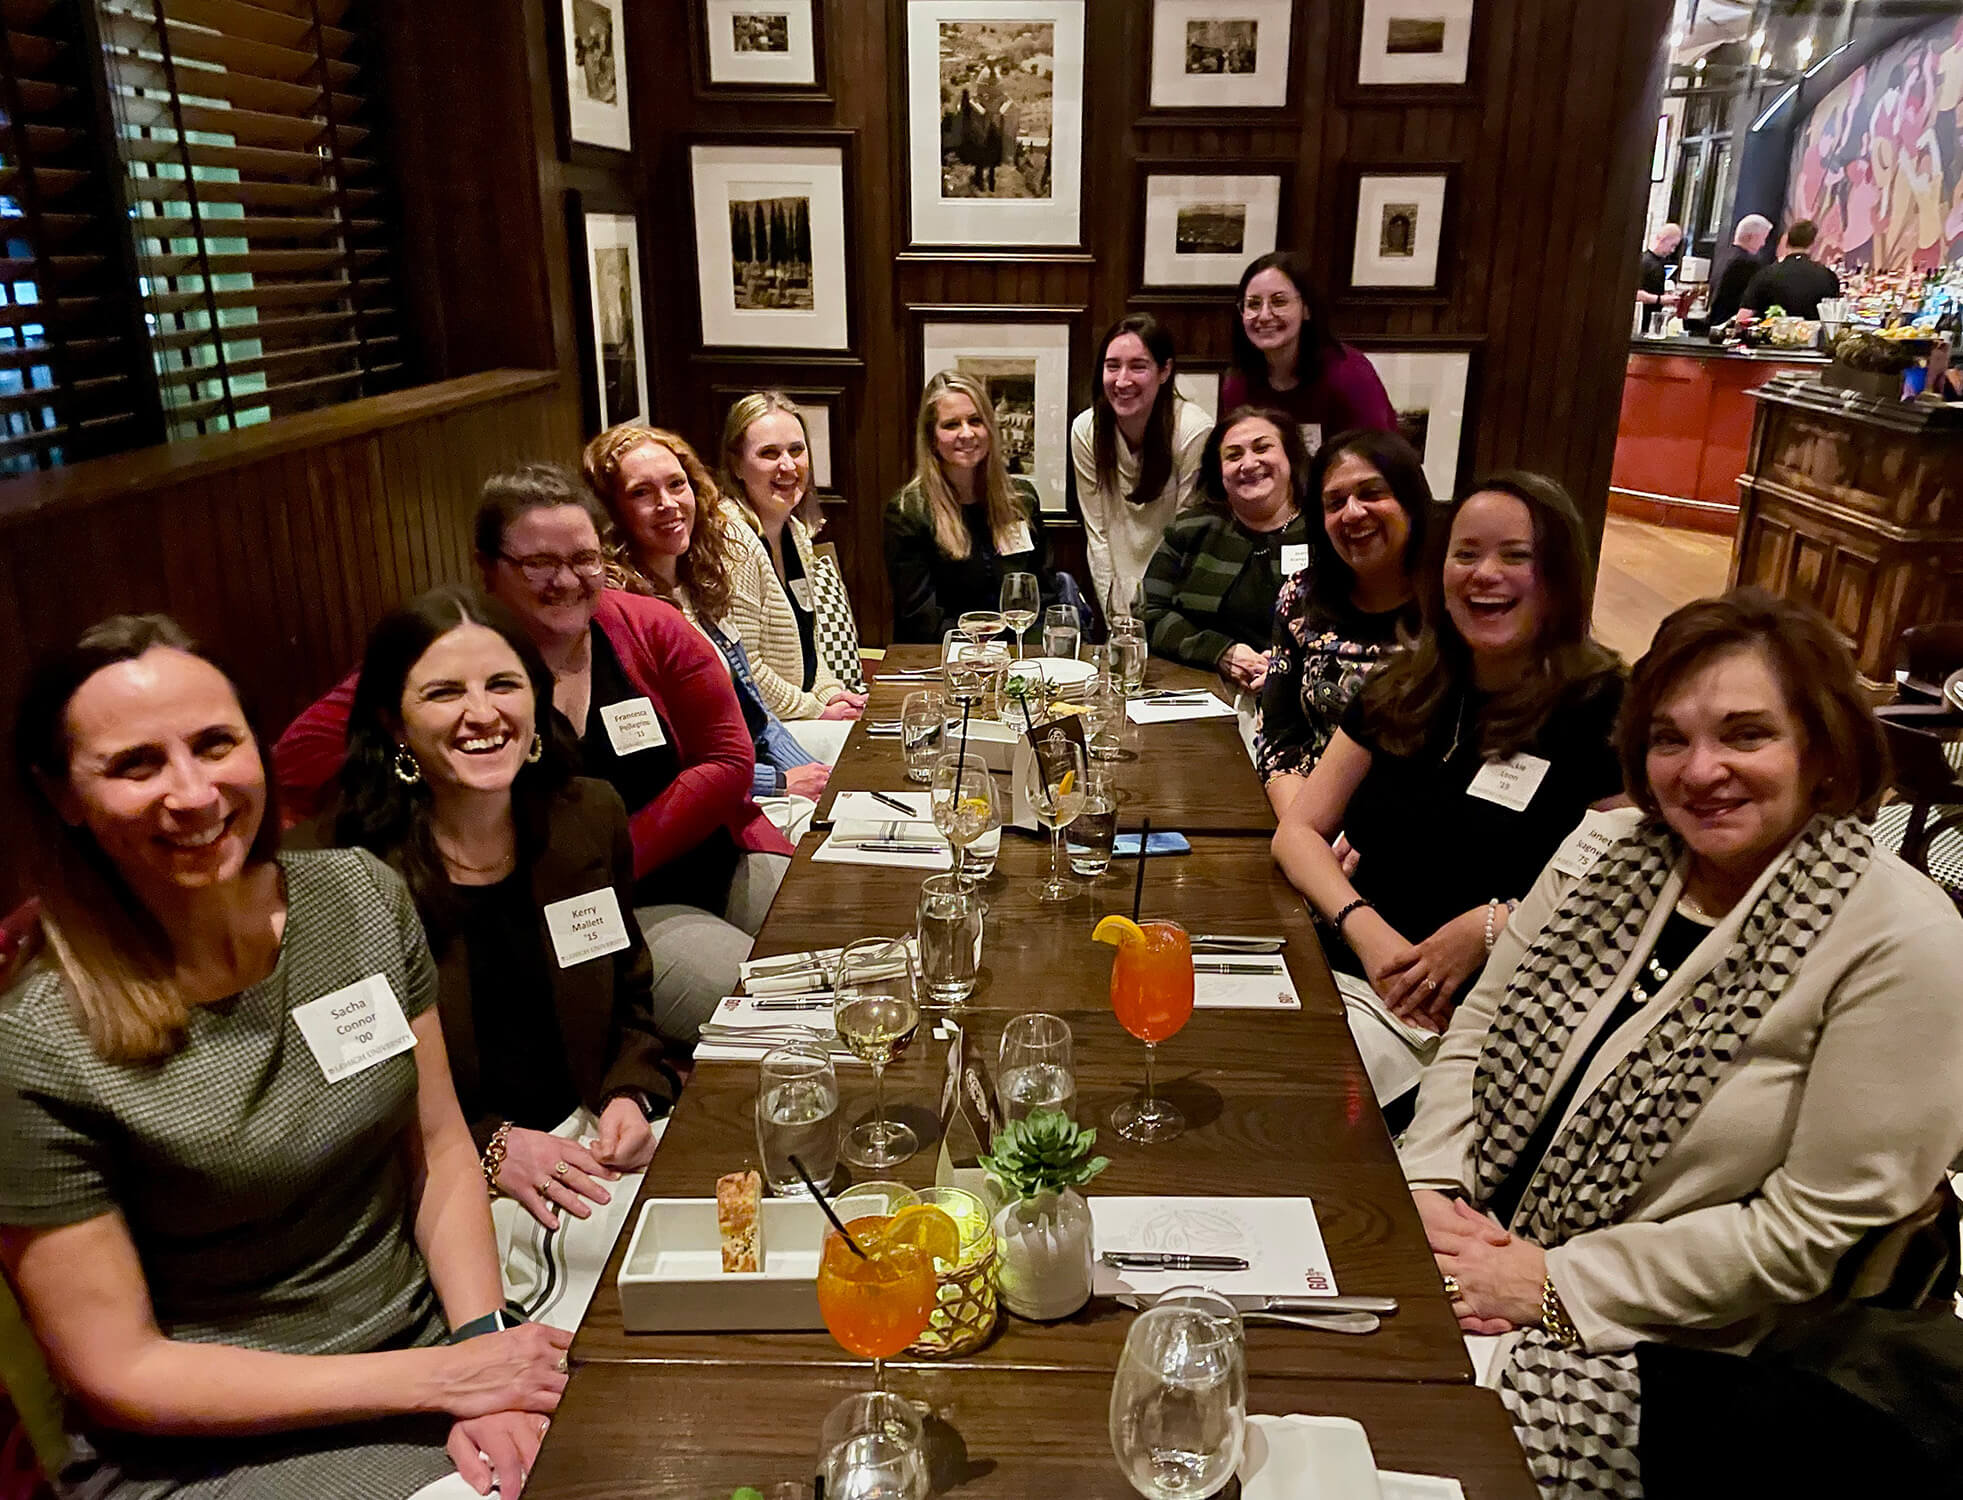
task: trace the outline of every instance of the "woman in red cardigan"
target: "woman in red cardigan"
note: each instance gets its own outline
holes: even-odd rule
[[[612,783],[628,809],[635,871],[635,914],[654,960],[654,1020],[663,1037],[690,1044],[720,999],[730,992],[789,862],[791,849],[751,798],[755,752],[726,670],[713,647],[667,603],[603,588],[603,561],[593,504],[574,474],[556,465],[532,464],[487,480],[475,525],[475,546],[485,589],[515,612],[554,674],[554,703],[579,738],[583,774]],[[318,813],[344,758],[352,676],[297,718],[274,748],[275,769],[284,804],[304,815]]]

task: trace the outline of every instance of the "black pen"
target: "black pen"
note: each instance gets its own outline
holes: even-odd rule
[[[922,821],[919,814],[906,804],[893,797],[878,791],[871,791],[868,795],[883,804],[900,812],[910,821]]]

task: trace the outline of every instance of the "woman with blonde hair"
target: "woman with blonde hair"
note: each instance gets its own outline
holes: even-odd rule
[[[1002,576],[1015,571],[1037,576],[1045,606],[1058,601],[1036,490],[1027,481],[1007,473],[996,414],[983,382],[959,371],[942,371],[927,382],[915,428],[915,474],[885,509],[885,557],[893,595],[895,641],[940,643],[945,630],[965,611],[998,608]]]
[[[723,433],[722,509],[732,524],[730,621],[755,653],[753,664],[765,703],[784,719],[855,719],[864,707],[865,693],[848,688],[845,678],[860,683],[856,629],[836,571],[818,564],[807,526],[796,514],[811,490],[808,438],[795,404],[778,391],[746,395],[731,408]],[[828,639],[838,644],[828,662],[820,644]]]
[[[724,513],[717,486],[691,446],[676,434],[635,420],[610,428],[589,442],[582,456],[582,477],[607,512],[613,534],[608,581],[625,591],[658,596],[675,605],[720,652],[728,666],[756,752],[755,792],[762,797],[792,792],[816,800],[828,780],[828,766],[813,756],[766,705],[745,646],[729,620],[735,560],[749,543],[741,527]]]

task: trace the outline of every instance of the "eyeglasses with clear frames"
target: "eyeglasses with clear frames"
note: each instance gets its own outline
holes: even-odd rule
[[[1282,292],[1273,294],[1265,299],[1255,296],[1246,297],[1242,303],[1242,310],[1246,315],[1257,316],[1265,310],[1279,314],[1284,313],[1296,304],[1298,298],[1288,293]]]
[[[547,587],[556,579],[561,569],[569,570],[579,579],[590,582],[603,576],[605,569],[604,557],[597,551],[587,550],[567,556],[546,553],[532,554],[520,557],[500,552],[499,557],[519,570],[529,584],[535,587]]]

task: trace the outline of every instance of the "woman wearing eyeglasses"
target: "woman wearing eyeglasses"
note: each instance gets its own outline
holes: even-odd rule
[[[791,850],[752,799],[754,749],[724,662],[672,604],[605,588],[595,502],[575,476],[558,465],[532,464],[487,481],[474,530],[479,569],[486,591],[513,611],[552,672],[554,705],[579,740],[581,774],[611,783],[627,808],[634,858],[636,916],[654,960],[654,1023],[662,1037],[686,1044],[732,986],[786,870]],[[354,687],[352,676],[294,721],[274,751],[281,794],[306,813],[321,811],[322,791],[340,769]]]
[[[1296,422],[1312,457],[1325,436],[1353,429],[1397,431],[1396,413],[1373,366],[1364,354],[1340,342],[1330,331],[1305,257],[1295,251],[1275,251],[1251,261],[1241,277],[1233,337],[1233,367],[1223,377],[1219,408],[1223,414],[1247,405],[1282,411]]]

